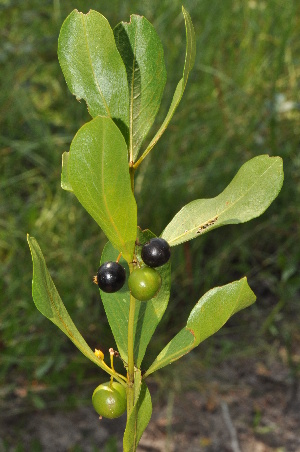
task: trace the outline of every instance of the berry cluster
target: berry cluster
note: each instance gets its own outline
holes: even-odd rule
[[[169,244],[163,238],[153,238],[142,247],[141,256],[145,266],[135,268],[131,273],[128,279],[128,286],[133,297],[141,301],[146,301],[154,297],[158,292],[161,286],[161,275],[154,269],[165,264],[169,261],[171,253]],[[109,293],[114,293],[121,289],[125,283],[126,277],[125,269],[117,262],[110,261],[101,265],[94,280],[102,291]]]

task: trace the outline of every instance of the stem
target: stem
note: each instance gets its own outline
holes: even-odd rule
[[[133,352],[134,342],[134,336],[133,332],[134,328],[134,321],[136,302],[135,298],[130,294],[130,306],[129,310],[128,331],[128,378],[129,384],[134,382],[134,356]],[[134,196],[134,173],[135,171],[133,167],[133,162],[130,162],[129,167],[130,176],[131,182],[131,188]],[[129,266],[130,273],[132,273],[134,267],[133,263],[130,263]]]
[[[130,294],[130,303],[128,325],[128,363],[127,386],[127,420],[128,420],[133,409],[134,405],[134,342],[134,322],[136,305],[136,301],[134,297]],[[134,175],[135,171],[134,166],[134,162],[131,160],[129,164],[129,169],[131,184],[131,188],[134,196]],[[129,263],[129,270],[131,274],[134,268],[134,263]]]
[[[130,308],[129,312],[128,331],[128,377],[130,382],[134,382],[134,356],[133,352],[134,342],[134,337],[133,333],[134,325],[134,319],[136,303],[136,301],[130,294]]]
[[[112,353],[112,349],[108,350],[110,351],[110,354],[111,368],[114,373],[115,371],[113,364],[113,358],[114,354]],[[111,376],[110,381],[110,386],[112,389],[113,380],[113,376]]]
[[[134,164],[133,167],[135,171],[147,156],[156,144],[161,137],[165,130],[169,122],[165,125],[165,121],[155,136],[146,149],[140,157]]]
[[[103,365],[101,366],[103,370],[104,370],[112,377],[117,381],[124,386],[126,386],[126,381],[125,377],[114,370],[112,370],[109,366],[108,367],[104,361],[103,360]]]
[[[104,355],[102,351],[100,350],[95,349],[94,355],[98,358],[101,362],[102,363],[100,367],[111,375],[111,379],[114,378],[118,381],[125,386],[126,386],[127,380],[124,376],[116,372],[113,366],[113,361],[111,351],[114,349],[110,349],[111,368],[108,367],[104,360]],[[124,382],[125,380],[125,384]]]
[[[127,413],[128,418],[133,408],[134,404],[134,319],[135,315],[136,301],[134,297],[130,294],[130,304],[128,326],[128,376],[127,399]],[[131,273],[133,269],[133,264],[129,264],[130,272]]]
[[[132,160],[129,164],[129,170],[131,183],[131,187],[133,195],[134,195],[134,174],[135,172],[134,163]]]
[[[133,168],[134,170],[138,168],[139,166],[149,153],[152,149],[156,143],[156,140],[155,143],[154,142],[152,146],[150,142],[150,145],[148,147],[136,162],[134,163]]]

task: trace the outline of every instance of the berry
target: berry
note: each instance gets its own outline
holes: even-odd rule
[[[96,278],[96,282],[101,290],[108,293],[113,293],[121,289],[125,282],[126,277],[126,273],[124,268],[120,264],[116,262],[109,261],[101,265],[98,270]]]
[[[127,403],[126,390],[124,386],[117,382],[107,382],[100,385],[94,390],[92,398],[92,402],[95,409],[97,413],[101,416],[111,419],[116,418],[120,416],[125,412]]]
[[[152,267],[158,267],[163,265],[167,263],[170,258],[171,253],[170,251],[170,247],[167,241],[161,238],[153,238],[142,247],[141,255],[142,259],[147,266]]]
[[[152,298],[156,295],[159,290],[161,286],[161,276],[157,271],[152,268],[148,267],[142,267],[134,270],[130,275],[128,279],[128,285],[132,296],[138,300],[142,301],[146,301]]]

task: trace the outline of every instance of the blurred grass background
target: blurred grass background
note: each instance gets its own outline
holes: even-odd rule
[[[299,342],[300,249],[299,238],[300,191],[300,154],[299,150],[300,124],[300,5],[298,1],[212,0],[185,0],[184,5],[192,17],[197,37],[197,58],[182,101],[167,131],[141,167],[136,177],[136,193],[139,210],[139,223],[142,228],[149,228],[158,235],[181,207],[193,199],[214,197],[222,191],[245,161],[259,154],[279,155],[284,159],[285,182],[280,195],[263,216],[249,223],[222,228],[174,249],[172,261],[173,270],[172,295],[168,310],[151,344],[145,368],[164,345],[184,324],[190,310],[204,292],[217,285],[225,284],[246,275],[258,298],[255,306],[235,316],[221,332],[194,352],[201,362],[211,365],[233,353],[258,354],[286,346],[291,373],[295,378],[300,367],[293,350]],[[64,387],[76,386],[88,381],[103,381],[105,377],[74,348],[73,344],[36,310],[31,297],[32,262],[26,240],[26,233],[37,237],[58,290],[75,323],[91,346],[107,350],[113,343],[97,290],[91,281],[97,269],[105,239],[98,227],[72,195],[60,189],[61,154],[68,149],[74,134],[89,118],[84,102],[80,103],[69,93],[57,60],[57,40],[62,21],[75,8],[86,13],[91,7],[106,16],[112,27],[133,13],[144,15],[153,23],[163,43],[168,76],[167,84],[158,118],[149,139],[166,114],[177,83],[182,75],[185,51],[185,31],[180,0],[141,1],[135,0],[91,1],[73,0],[0,0],[1,47],[0,52],[0,154],[1,158],[0,245],[0,373],[1,395],[10,401],[17,389],[44,385],[47,393],[25,390],[28,407],[45,408],[47,395],[53,400]],[[71,406],[82,401],[66,395],[62,405]],[[160,371],[169,379],[168,369]]]

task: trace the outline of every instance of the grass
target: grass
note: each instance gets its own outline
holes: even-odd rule
[[[182,325],[190,310],[202,294],[213,286],[225,284],[246,274],[258,297],[257,306],[230,321],[230,327],[253,325],[268,341],[277,338],[285,344],[293,342],[296,334],[296,320],[299,315],[300,261],[299,231],[300,197],[300,159],[299,155],[300,109],[299,89],[300,47],[298,36],[300,14],[298,2],[223,0],[186,0],[185,5],[193,20],[197,38],[197,58],[181,104],[167,131],[140,170],[136,180],[140,226],[159,234],[180,208],[192,199],[213,197],[222,191],[245,161],[259,154],[279,155],[284,159],[285,181],[280,196],[262,217],[249,223],[217,230],[174,250],[172,296],[169,308],[152,343],[152,357]],[[92,8],[104,14],[113,26],[133,13],[143,14],[154,24],[164,46],[168,78],[161,109],[153,130],[157,128],[166,113],[184,64],[185,34],[180,1],[159,2],[114,0],[112,7],[109,1],[28,1],[6,0],[1,3],[1,37],[4,44],[0,51],[1,108],[0,117],[1,194],[0,215],[0,342],[1,353],[0,380],[4,387],[30,385],[36,380],[58,390],[81,382],[95,373],[94,366],[80,357],[72,344],[38,313],[31,299],[32,264],[26,241],[26,233],[36,236],[41,245],[49,268],[63,300],[75,322],[92,347],[103,346],[107,351],[113,341],[92,277],[98,266],[105,237],[74,197],[60,188],[61,153],[67,150],[75,133],[89,118],[84,103],[79,103],[69,94],[58,63],[56,52],[59,29],[65,17],[75,8],[84,12]]]

